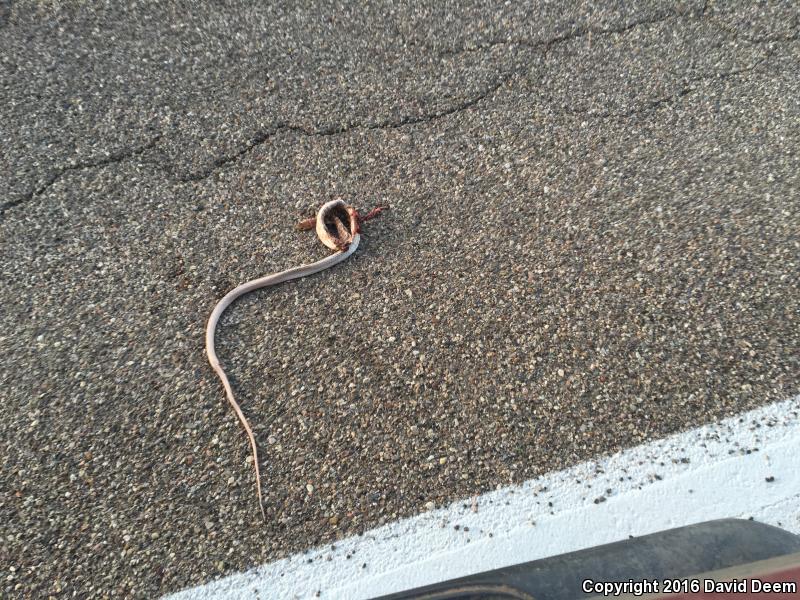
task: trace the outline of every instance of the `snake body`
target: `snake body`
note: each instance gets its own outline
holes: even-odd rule
[[[335,253],[313,263],[303,265],[265,276],[241,284],[226,294],[215,306],[208,320],[205,339],[207,356],[210,364],[221,380],[228,400],[247,434],[250,443],[254,465],[259,507],[263,518],[266,518],[262,498],[257,444],[251,427],[235,398],[228,378],[220,363],[215,351],[215,330],[221,315],[238,298],[252,291],[315,274],[344,261],[356,251],[360,241],[358,230],[358,217],[355,211],[345,206],[342,201],[332,201],[322,206],[316,217],[318,235],[326,246],[340,249]],[[351,212],[340,213],[344,215],[349,214],[349,231],[333,211],[344,209]]]

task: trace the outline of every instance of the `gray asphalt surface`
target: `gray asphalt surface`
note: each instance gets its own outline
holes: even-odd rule
[[[0,524],[3,597],[153,597],[273,559],[454,500],[797,393],[800,388],[800,267],[800,10],[795,2],[541,2],[523,4],[401,2],[364,8],[321,2],[302,8],[286,3],[263,6],[145,3],[94,9],[79,2],[0,2],[0,391]],[[365,209],[384,202],[393,208],[366,227],[363,245],[349,261],[319,276],[248,296],[227,312],[218,331],[218,352],[260,441],[267,522],[258,513],[248,444],[203,353],[203,324],[218,298],[241,281],[323,257],[327,249],[291,226],[334,195]]]

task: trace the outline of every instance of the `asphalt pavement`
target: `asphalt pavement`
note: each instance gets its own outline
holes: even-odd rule
[[[800,391],[800,11],[796,2],[389,2],[369,5],[140,2],[100,7],[80,2],[0,2],[0,452],[2,597],[155,597],[348,536],[394,519],[792,396]],[[312,278],[251,294],[228,310],[217,332],[217,352],[260,442],[266,523],[258,513],[248,443],[204,354],[204,324],[215,303],[238,282],[324,257],[328,249],[292,225],[335,196],[364,209],[387,203],[392,209],[365,226],[363,244],[349,261]]]

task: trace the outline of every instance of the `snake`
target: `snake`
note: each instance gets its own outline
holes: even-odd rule
[[[215,348],[215,332],[220,318],[224,312],[235,300],[252,291],[315,274],[330,268],[346,260],[357,250],[360,240],[360,223],[373,217],[388,207],[382,206],[374,209],[364,217],[360,217],[357,211],[339,198],[322,204],[315,217],[298,223],[297,228],[301,230],[316,228],[316,233],[324,245],[337,252],[320,260],[257,278],[237,286],[229,292],[216,304],[207,322],[205,340],[207,357],[211,366],[221,381],[228,401],[245,431],[249,440],[254,466],[257,498],[262,517],[266,519],[262,495],[261,479],[256,439],[249,422],[235,398],[230,382],[218,358]]]

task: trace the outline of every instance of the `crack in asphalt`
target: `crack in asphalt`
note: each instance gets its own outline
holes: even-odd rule
[[[440,58],[454,56],[461,54],[489,50],[497,46],[521,46],[536,49],[542,49],[545,54],[555,45],[593,35],[602,36],[626,33],[641,26],[655,24],[674,19],[681,19],[689,16],[700,17],[704,15],[705,6],[696,11],[679,12],[671,11],[632,21],[624,25],[615,27],[601,28],[581,26],[574,27],[572,30],[547,40],[533,41],[525,38],[497,39],[491,39],[473,47],[464,47],[440,51],[438,55]]]
[[[458,104],[436,112],[415,117],[411,116],[406,116],[396,120],[386,120],[375,123],[352,123],[326,126],[318,129],[312,129],[284,122],[279,123],[269,130],[260,132],[253,137],[249,143],[234,153],[214,160],[209,167],[201,171],[177,177],[180,182],[198,181],[206,178],[221,167],[234,161],[283,131],[291,131],[309,137],[323,137],[339,135],[355,130],[378,130],[393,129],[421,123],[431,122],[446,116],[468,109],[495,92],[507,81],[509,77],[503,77],[479,94]]]
[[[667,96],[648,102],[646,105],[624,111],[613,112],[613,111],[594,113],[588,110],[582,110],[566,108],[562,108],[562,113],[573,115],[585,115],[596,119],[619,118],[627,118],[637,114],[641,114],[654,111],[676,102],[698,90],[689,84],[710,80],[725,80],[738,75],[754,71],[774,55],[775,50],[770,50],[765,55],[750,66],[723,72],[696,76],[685,80],[685,85],[676,92]]]
[[[721,30],[731,34],[738,38],[756,45],[771,43],[776,43],[794,41],[800,40],[800,27],[795,23],[795,31],[790,34],[784,34],[768,35],[757,37],[751,36],[729,25],[714,17],[709,17],[708,22]]]
[[[142,145],[131,148],[125,148],[111,153],[105,158],[79,162],[51,172],[47,177],[44,183],[16,199],[0,204],[0,218],[8,210],[26,202],[43,193],[67,173],[73,171],[91,169],[121,162],[129,158],[142,154],[155,146],[162,137],[162,134],[158,134]]]
[[[520,69],[512,69],[502,74],[493,85],[477,95],[451,107],[434,113],[417,117],[405,116],[396,121],[388,120],[377,123],[352,123],[344,125],[334,125],[314,130],[286,123],[279,123],[268,131],[258,133],[249,143],[232,154],[217,158],[206,169],[177,177],[180,182],[199,181],[205,179],[221,167],[234,161],[281,132],[288,130],[308,136],[330,136],[343,134],[353,130],[373,130],[392,129],[436,120],[469,109],[492,94],[509,81],[518,73]],[[631,22],[620,27],[602,29],[581,27],[574,29],[570,32],[539,42],[532,42],[527,40],[503,41],[493,41],[474,49],[464,49],[452,52],[440,53],[440,58],[465,52],[473,52],[479,50],[486,50],[499,45],[518,45],[542,50],[544,56],[555,45],[590,35],[607,35],[624,33],[644,25],[659,23],[672,18],[686,17],[691,12],[677,13],[672,12]]]
[[[800,19],[795,15],[792,29],[796,30],[791,34],[784,35],[782,34],[753,37],[725,23],[718,18],[713,16],[708,18],[708,21],[720,29],[732,34],[736,37],[755,44],[759,44],[776,42],[797,41],[800,37]],[[701,15],[705,16],[708,5],[710,0],[705,0]]]
[[[280,121],[270,128],[256,133],[247,143],[233,153],[217,157],[202,170],[172,176],[178,182],[197,182],[205,179],[221,168],[232,163],[280,133],[290,131],[309,137],[320,137],[340,135],[355,130],[385,130],[423,123],[428,123],[467,110],[493,94],[520,72],[520,66],[503,72],[492,85],[476,95],[452,106],[427,114],[416,116],[407,115],[394,120],[388,119],[377,122],[355,122],[311,128]],[[683,12],[673,10],[659,13],[615,27],[599,28],[581,26],[547,40],[535,41],[523,39],[490,40],[474,47],[453,49],[437,53],[440,59],[461,54],[489,50],[498,46],[519,46],[541,51],[544,57],[556,45],[589,36],[601,36],[622,34],[640,27],[659,23],[674,19],[694,18],[701,19],[706,18],[712,25],[755,44],[781,41],[796,40],[798,35],[752,39],[706,16],[708,4],[706,0],[701,7]],[[0,218],[8,210],[24,203],[45,191],[68,172],[99,167],[121,162],[131,157],[139,155],[152,148],[162,139],[163,134],[158,134],[144,145],[121,150],[99,160],[81,162],[55,171],[49,175],[43,184],[20,197],[0,205]],[[576,115],[580,114],[602,119],[615,117],[622,118],[652,111],[675,102],[697,90],[689,84],[708,79],[725,79],[738,74],[754,70],[771,56],[771,52],[751,67],[688,79],[687,84],[675,93],[649,102],[645,105],[621,112],[592,113],[587,110],[563,108],[559,112]]]

